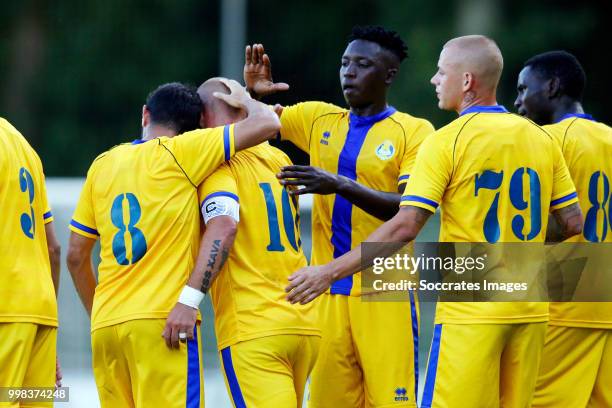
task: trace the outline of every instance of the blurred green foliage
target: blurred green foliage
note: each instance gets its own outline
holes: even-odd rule
[[[95,156],[113,145],[139,137],[141,108],[149,91],[164,82],[179,81],[195,84],[219,73],[219,42],[220,0],[132,1],[109,0],[98,2],[28,0],[20,2],[7,2],[0,17],[0,114],[20,129],[39,153],[49,176],[83,176]],[[291,83],[291,91],[270,100],[286,104],[306,100],[322,100],[344,105],[338,79],[339,62],[351,27],[356,24],[381,24],[397,30],[408,44],[409,54],[390,93],[390,103],[400,110],[430,119],[437,128],[455,118],[454,114],[437,110],[433,87],[428,83],[435,70],[440,49],[446,40],[459,34],[480,33],[492,36],[499,44],[505,59],[505,68],[498,96],[499,101],[511,110],[515,95],[516,77],[526,59],[537,53],[553,49],[565,49],[577,55],[587,71],[588,81],[584,108],[602,122],[611,123],[612,115],[606,103],[611,84],[606,62],[610,53],[608,22],[612,3],[608,1],[565,1],[492,0],[444,1],[429,0],[379,1],[374,0],[286,2],[275,0],[251,0],[248,5],[248,42],[262,42],[272,58],[275,80]]]

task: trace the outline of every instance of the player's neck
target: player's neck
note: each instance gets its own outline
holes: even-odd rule
[[[385,110],[388,106],[386,100],[370,104],[366,106],[360,107],[355,107],[351,106],[350,109],[351,113],[358,116],[372,116],[377,114]]]
[[[170,128],[163,126],[152,124],[150,124],[143,129],[142,136],[142,140],[148,141],[163,136],[172,137],[177,135],[176,131]]]
[[[564,100],[566,101],[561,101],[555,109],[552,116],[552,123],[556,123],[564,116],[570,114],[585,114],[584,110],[580,102],[573,100]]]
[[[477,96],[469,97],[467,94],[464,98],[457,111],[458,115],[459,114],[469,108],[476,106],[497,106],[496,94],[492,95],[482,96]]]

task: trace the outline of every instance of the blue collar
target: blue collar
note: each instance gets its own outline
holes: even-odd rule
[[[379,113],[371,116],[359,116],[354,114],[350,111],[350,121],[352,125],[357,126],[370,126],[377,122],[387,118],[397,111],[393,106],[388,106],[386,109]]]
[[[462,116],[466,114],[475,113],[506,113],[508,112],[506,108],[504,106],[500,105],[496,105],[492,106],[473,106],[462,111],[459,116]]]
[[[568,113],[564,115],[558,120],[554,123],[558,123],[564,120],[569,118],[574,117],[585,119],[592,121],[596,121],[595,120],[592,115],[584,113],[585,114],[577,113]]]
[[[141,139],[136,139],[130,144],[135,145],[136,145],[144,143],[148,141],[146,141]]]

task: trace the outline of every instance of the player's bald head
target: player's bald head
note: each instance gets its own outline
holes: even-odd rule
[[[227,86],[221,81],[227,79],[220,77],[214,77],[207,80],[201,84],[197,90],[198,94],[201,98],[202,102],[205,106],[214,104],[213,102],[221,101],[214,97],[212,93],[217,92],[227,94],[231,93]]]
[[[230,89],[221,81],[228,79],[221,77],[214,77],[207,80],[198,87],[197,92],[202,102],[203,108],[203,119],[201,123],[202,127],[214,127],[222,125],[234,123],[244,118],[245,113],[239,109],[232,107],[214,96],[215,92],[226,94],[230,94]]]
[[[444,45],[443,52],[449,63],[462,72],[470,72],[475,78],[476,82],[482,89],[495,90],[499,82],[503,67],[503,58],[500,50],[495,41],[485,36],[479,35],[469,35],[452,39]]]

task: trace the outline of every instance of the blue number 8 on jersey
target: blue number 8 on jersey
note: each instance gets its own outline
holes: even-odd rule
[[[119,230],[114,236],[112,244],[112,251],[119,265],[124,265],[135,264],[144,256],[147,250],[147,244],[143,232],[135,226],[141,218],[141,207],[138,200],[134,194],[129,193],[120,194],[114,199],[111,210],[111,218],[112,222]],[[132,243],[132,258],[131,262],[128,260],[126,252],[125,234],[127,231],[130,235]],[[123,206],[124,198],[127,199],[129,217],[129,221],[126,226],[123,214]]]

